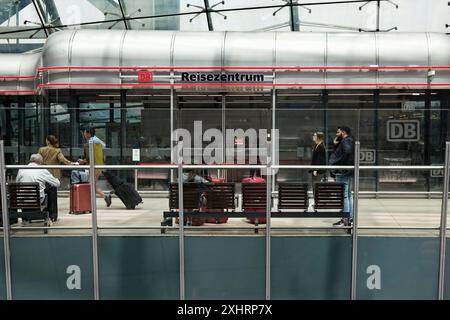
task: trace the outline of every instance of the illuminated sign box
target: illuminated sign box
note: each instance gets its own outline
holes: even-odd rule
[[[153,74],[154,73],[150,72],[139,71],[138,74],[138,81],[141,82],[152,82],[153,80]]]

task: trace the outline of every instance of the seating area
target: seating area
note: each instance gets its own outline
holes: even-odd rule
[[[186,194],[189,187],[184,188],[184,203],[191,208],[185,210],[186,224],[189,225],[189,219],[197,219],[202,215],[207,215],[202,226],[185,229],[188,234],[209,235],[227,235],[252,234],[255,230],[255,223],[249,218],[258,218],[258,225],[265,216],[265,183],[260,189],[259,210],[248,210],[252,208],[243,206],[242,184],[224,183],[209,184],[207,193],[196,184],[196,194],[190,205]],[[434,235],[438,231],[429,228],[438,228],[440,222],[441,198],[435,197],[427,199],[401,196],[391,197],[369,198],[360,195],[358,207],[358,226],[360,234]],[[333,228],[332,224],[337,221],[336,217],[341,217],[340,206],[341,200],[337,201],[336,209],[317,208],[327,194],[329,203],[336,195],[324,193],[323,186],[316,194],[316,205],[312,206],[314,193],[309,192],[309,200],[306,192],[308,185],[300,183],[281,183],[277,184],[278,192],[274,193],[272,198],[271,225],[273,234],[312,235],[343,234],[341,228]],[[111,207],[107,208],[103,199],[97,197],[97,222],[102,234],[124,234],[161,235],[161,229],[169,235],[177,234],[177,226],[169,228],[178,216],[178,184],[174,183],[169,194],[143,194],[144,203],[134,210],[127,210],[121,201],[114,195]],[[90,235],[92,226],[92,217],[90,213],[75,215],[69,214],[70,204],[67,191],[58,190],[58,220],[48,228],[48,234],[53,236],[72,235]],[[30,224],[21,222],[24,213],[10,212],[11,231],[14,236],[32,236],[42,234],[45,217]],[[199,191],[209,194],[209,202],[205,208],[199,209]],[[250,198],[245,186],[246,206]],[[341,199],[339,188],[336,199]],[[168,221],[161,223],[162,215]],[[257,202],[253,201],[252,205],[254,209]],[[258,232],[264,232],[263,226]],[[170,201],[168,195],[173,196]],[[37,199],[37,190],[34,195]]]
[[[188,225],[192,225],[192,218],[239,218],[244,217],[257,226],[266,222],[267,198],[267,183],[242,183],[242,212],[234,209],[239,206],[235,192],[235,185],[231,183],[216,183],[212,184],[198,183],[183,183],[183,213]],[[277,210],[271,211],[271,217],[276,218],[348,218],[349,213],[344,211],[344,185],[340,183],[315,183],[314,188],[314,206],[312,211],[307,211],[310,207],[308,193],[308,185],[300,183],[279,183],[278,202]],[[161,222],[161,226],[173,226],[172,219],[179,217],[179,188],[178,183],[171,183],[169,189],[169,210],[163,213],[164,220]],[[165,229],[160,229],[163,234]],[[259,229],[255,228],[255,234]]]
[[[33,221],[43,221],[45,227],[50,225],[49,213],[46,209],[46,203],[41,204],[39,185],[38,183],[16,183],[12,182],[7,184],[8,190],[7,194],[9,215],[10,224],[12,225],[18,222],[18,218],[20,218],[24,221],[32,222]],[[44,233],[48,233],[48,229],[44,229]],[[2,218],[1,218],[2,226],[3,224]],[[0,209],[1,207],[1,201],[0,203]]]

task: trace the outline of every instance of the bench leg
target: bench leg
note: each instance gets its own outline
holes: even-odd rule
[[[256,217],[255,222],[255,227],[258,227],[259,223],[258,219]],[[258,234],[259,233],[259,229],[257,228],[255,228],[255,234]]]
[[[161,226],[171,226],[173,225],[173,221],[172,218],[168,218],[164,219],[161,223]],[[167,233],[166,232],[167,229],[163,228],[162,228],[161,229],[161,234]]]
[[[49,218],[45,218],[44,225],[45,229],[44,230],[44,234],[48,234],[48,229],[46,229],[49,225],[49,221],[48,223]]]

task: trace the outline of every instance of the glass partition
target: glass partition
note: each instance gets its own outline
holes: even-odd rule
[[[93,262],[91,230],[91,215],[85,214],[77,217],[69,215],[70,205],[65,193],[67,186],[63,186],[58,190],[39,185],[27,187],[22,184],[17,185],[16,182],[35,182],[37,177],[51,184],[60,183],[55,177],[55,171],[46,175],[27,165],[31,154],[36,154],[43,145],[41,141],[45,116],[51,114],[54,109],[46,109],[32,97],[20,97],[16,100],[2,97],[3,106],[0,110],[1,122],[1,138],[5,143],[5,158],[8,165],[26,165],[23,169],[6,169],[7,202],[10,226],[10,255],[12,286],[12,298],[17,299],[90,299],[94,298],[93,281]],[[3,231],[2,234],[2,266],[1,287],[2,293],[5,279],[3,248]],[[53,119],[47,118],[49,122],[54,122],[59,115],[55,115]],[[65,172],[70,176],[70,170],[55,170]],[[63,148],[65,155],[70,158],[69,154]]]
[[[108,165],[154,165],[151,169],[105,169],[139,192],[143,201],[133,210],[128,210],[107,178],[101,174],[96,185],[107,195],[112,193],[112,205],[98,192],[96,199],[99,233],[100,298],[157,298],[177,299],[179,295],[179,225],[174,218],[161,232],[161,223],[167,223],[165,213],[178,211],[170,206],[169,184],[178,180],[176,170],[160,167],[171,163],[171,129],[186,129],[194,136],[197,122],[201,122],[201,144],[186,146],[193,156],[210,144],[203,135],[207,129],[244,129],[279,129],[280,165],[307,165],[311,164],[313,145],[312,134],[318,131],[324,133],[328,158],[333,149],[332,143],[337,127],[344,125],[351,128],[353,137],[361,144],[360,175],[357,297],[367,299],[392,298],[435,299],[439,268],[439,233],[443,180],[443,170],[363,169],[366,165],[406,166],[443,165],[445,141],[449,139],[449,94],[443,91],[295,91],[277,91],[275,111],[271,93],[174,92],[172,106],[170,90],[60,90],[49,92],[48,97],[0,97],[0,135],[5,142],[6,164],[27,164],[30,155],[38,151],[48,134],[57,136],[62,154],[71,162],[85,157],[85,138],[81,130],[87,126],[94,127],[98,138],[105,143],[104,162]],[[44,235],[41,222],[23,223],[20,219],[13,226],[11,249],[14,298],[93,298],[92,214],[70,214],[70,179],[73,169],[62,169],[58,194],[58,219]],[[351,236],[346,229],[333,226],[337,218],[289,218],[273,216],[271,286],[273,298],[349,299],[351,286]],[[227,223],[205,222],[200,226],[186,225],[185,272],[186,298],[214,298],[223,299],[239,297],[264,298],[264,223],[255,237],[255,225],[243,216],[230,217]],[[249,175],[250,169],[199,169],[193,171],[206,178],[220,179],[235,186],[236,204],[234,213],[242,213],[242,179]],[[283,168],[274,176],[272,212],[278,212],[280,183],[289,182],[307,183],[310,193],[309,204],[313,204],[310,169]],[[17,179],[17,169],[8,169],[8,183]],[[235,140],[234,147],[245,143],[247,164],[250,151],[246,141]],[[81,271],[81,290],[74,276]],[[57,271],[52,273],[47,261],[52,261]],[[222,278],[215,278],[218,270],[224,266]],[[234,235],[233,242],[223,245],[229,235]],[[307,212],[314,213],[314,207],[309,205]],[[298,252],[290,256],[285,252]]]

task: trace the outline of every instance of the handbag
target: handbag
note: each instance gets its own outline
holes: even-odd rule
[[[85,183],[89,182],[89,174],[87,170],[72,170],[70,180],[71,184],[76,184]]]

